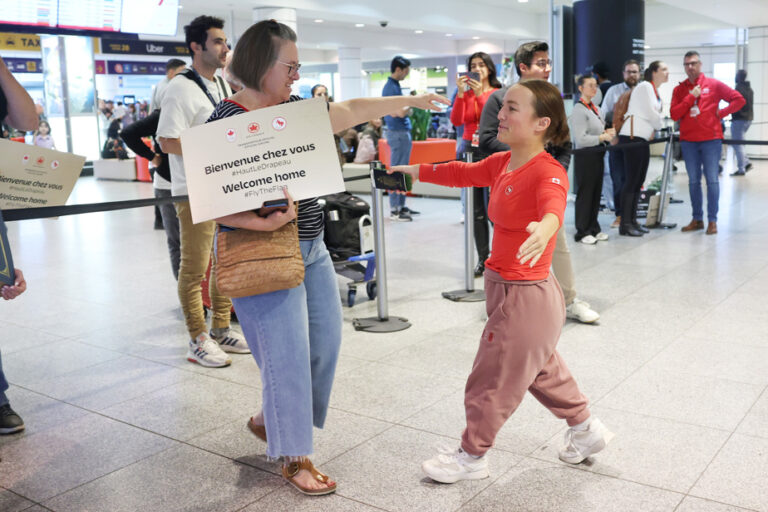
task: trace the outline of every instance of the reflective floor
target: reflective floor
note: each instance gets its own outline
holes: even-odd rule
[[[490,455],[491,478],[452,485],[435,484],[421,474],[420,462],[433,455],[438,442],[456,446],[463,427],[462,392],[484,321],[484,303],[454,303],[442,299],[439,292],[462,287],[463,230],[458,200],[409,199],[422,214],[412,223],[386,223],[390,315],[407,316],[414,326],[395,335],[354,332],[352,318],[374,315],[377,308],[359,292],[355,308],[346,308],[342,351],[326,429],[316,432],[314,463],[340,483],[336,495],[306,499],[282,481],[277,465],[265,459],[265,446],[246,430],[246,419],[260,408],[260,375],[251,355],[235,356],[231,368],[209,370],[185,361],[186,337],[162,232],[153,230],[150,208],[9,223],[16,264],[25,271],[30,290],[16,301],[0,303],[0,341],[12,405],[28,425],[24,434],[0,437],[0,510],[99,511],[417,510],[636,511],[699,511],[768,510],[768,308],[764,302],[768,279],[768,162],[762,161],[744,178],[723,177],[718,236],[657,230],[641,239],[619,238],[608,214],[599,219],[612,238],[593,247],[570,242],[579,295],[602,314],[598,325],[566,324],[558,347],[591,402],[593,410],[617,435],[604,452],[573,468],[556,460],[565,426],[529,396],[502,430]],[[86,178],[79,182],[70,204],[152,196],[150,184],[107,182]],[[686,203],[671,205],[667,220],[683,225],[691,218],[683,163],[674,179],[675,195]],[[569,204],[567,221],[572,234],[573,204]],[[655,158],[651,175],[661,166]]]

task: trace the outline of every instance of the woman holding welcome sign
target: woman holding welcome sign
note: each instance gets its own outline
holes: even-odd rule
[[[329,254],[323,242],[323,212],[316,198],[300,201],[297,212],[286,189],[289,207],[284,211],[276,211],[263,218],[251,210],[218,218],[218,223],[237,229],[273,231],[298,217],[300,247],[305,267],[305,277],[302,284],[294,288],[234,299],[233,304],[252,353],[261,371],[263,391],[262,411],[248,421],[249,430],[267,443],[267,455],[271,458],[283,458],[283,477],[302,493],[313,495],[327,494],[336,491],[336,483],[315,469],[308,457],[313,452],[312,427],[322,428],[325,420],[341,339],[342,318],[335,274]],[[289,27],[273,20],[255,23],[240,38],[235,48],[230,71],[245,87],[217,106],[208,122],[237,115],[252,110],[300,100],[298,96],[291,95],[292,84],[300,77],[295,32]],[[362,122],[410,107],[439,110],[438,104],[449,105],[448,99],[432,94],[416,96],[397,96],[381,98],[363,98],[329,104],[329,115],[333,134]]]

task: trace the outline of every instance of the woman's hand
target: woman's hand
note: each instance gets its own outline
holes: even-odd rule
[[[467,83],[477,97],[479,97],[482,93],[482,83],[479,81],[475,80],[469,77]]]
[[[234,228],[247,229],[257,231],[275,231],[296,218],[297,214],[294,202],[286,187],[284,190],[284,194],[288,201],[288,208],[284,211],[276,210],[266,217],[262,217],[251,211],[242,212],[222,217],[215,219],[217,223]]]
[[[289,199],[289,205],[286,211],[277,210],[266,217],[259,217],[263,221],[262,225],[265,227],[259,230],[268,231],[275,231],[296,218],[296,211],[294,202]]]
[[[614,128],[608,128],[600,135],[599,136],[599,142],[601,142],[612,141],[616,136],[616,132]]]
[[[463,97],[465,89],[468,85],[469,76],[457,74],[456,82],[457,88],[457,97]]]
[[[418,108],[426,110],[441,111],[444,109],[438,105],[440,104],[450,106],[450,100],[442,95],[432,93],[410,96],[409,107]]]
[[[534,221],[528,224],[526,231],[531,234],[521,245],[516,256],[522,265],[530,261],[529,267],[534,267],[539,260],[551,238],[552,238],[559,228],[559,220],[557,216],[548,212],[539,222]]]
[[[15,276],[14,285],[12,286],[5,285],[0,288],[0,295],[6,300],[11,300],[15,298],[26,290],[27,286],[22,271],[19,269],[15,269]]]
[[[277,210],[273,212],[266,217],[259,217],[259,220],[262,220],[263,229],[258,229],[264,231],[275,231],[296,218],[296,211],[295,204],[286,187],[283,190],[288,203],[288,207],[286,211]]]
[[[418,181],[419,173],[419,164],[415,164],[413,165],[406,165],[394,166],[387,170],[387,174],[392,174],[397,172],[409,175],[412,179],[414,183]]]

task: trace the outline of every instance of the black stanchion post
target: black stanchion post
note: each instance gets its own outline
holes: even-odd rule
[[[400,331],[412,326],[406,318],[388,316],[387,274],[385,252],[385,241],[383,223],[384,216],[383,209],[383,193],[381,189],[376,188],[373,178],[373,170],[380,167],[381,163],[377,161],[370,162],[372,208],[374,232],[376,273],[377,301],[377,310],[378,316],[374,317],[358,318],[353,319],[353,327],[359,331],[383,333]]]
[[[461,290],[442,292],[442,296],[449,300],[457,302],[475,302],[485,300],[484,290],[475,290],[474,285],[474,200],[472,187],[466,189],[464,232],[465,258],[465,288]],[[466,162],[472,163],[472,152],[465,152],[464,157]]]
[[[662,174],[662,180],[659,198],[659,205],[656,222],[647,227],[657,229],[671,229],[676,227],[677,223],[664,223],[663,220],[665,211],[667,190],[673,164],[673,156],[674,130],[670,129],[669,136],[665,146],[665,156]]]

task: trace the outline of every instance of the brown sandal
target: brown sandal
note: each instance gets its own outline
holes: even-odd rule
[[[260,439],[266,443],[267,441],[267,437],[266,430],[264,425],[258,425],[253,422],[252,416],[248,421],[247,426],[251,432],[255,435]]]
[[[304,458],[301,462],[296,461],[282,466],[282,475],[288,482],[300,492],[307,495],[324,495],[332,493],[336,491],[336,483],[327,485],[330,480],[328,476],[318,471],[308,458]],[[309,471],[313,477],[320,482],[326,484],[325,488],[315,489],[306,488],[302,486],[295,481],[295,476],[303,469]]]

